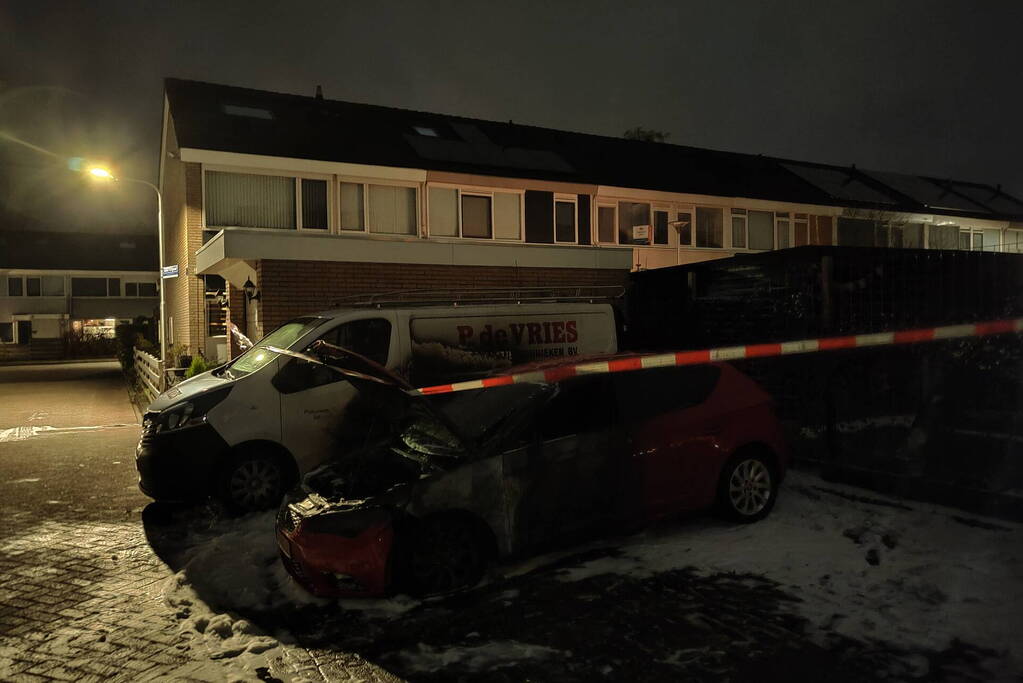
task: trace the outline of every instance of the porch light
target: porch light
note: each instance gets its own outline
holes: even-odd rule
[[[259,301],[261,297],[255,286],[252,282],[250,278],[247,278],[243,286],[243,290],[248,300],[250,301],[254,300]]]

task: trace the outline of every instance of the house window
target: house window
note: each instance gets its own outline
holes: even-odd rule
[[[71,285],[73,296],[92,297],[103,297],[107,296],[108,286],[108,282],[106,278],[84,277],[73,277]]]
[[[368,204],[369,208],[368,225],[370,233],[405,235],[415,235],[417,231],[416,189],[412,187],[381,185],[368,185]]]
[[[1004,235],[1003,242],[1003,247],[1002,251],[1008,253],[1023,253],[1023,231],[1015,230],[1007,230]]]
[[[138,283],[134,282],[126,282],[124,286],[124,293],[125,297],[138,297]]]
[[[413,126],[414,131],[418,134],[422,136],[431,137],[440,137],[439,132],[434,128],[426,126]]]
[[[521,195],[513,193],[494,193],[494,202],[495,238],[506,240],[522,240],[521,219]]]
[[[327,230],[329,226],[328,217],[327,181],[314,179],[302,178],[301,183],[301,191],[302,214],[301,227],[305,229]]]
[[[749,211],[747,216],[748,220],[748,248],[752,250],[769,250],[774,248],[774,216],[773,212],[765,211]]]
[[[718,208],[712,208],[696,207],[696,248],[721,248],[723,244],[723,211]]]
[[[341,230],[350,231],[365,231],[365,210],[364,185],[356,183],[340,182]]]
[[[650,226],[650,204],[623,201],[618,204],[619,212],[618,240],[619,244],[645,244],[647,239],[636,240],[634,236],[636,226]]]
[[[676,220],[678,224],[679,240],[680,245],[685,246],[692,246],[692,216],[690,212],[678,212],[676,215]]]
[[[15,297],[23,296],[24,292],[23,285],[23,278],[19,277],[8,277],[8,296]]]
[[[873,247],[875,242],[875,226],[872,220],[859,219],[840,217],[838,221],[837,234],[837,243],[841,246]]]
[[[488,196],[461,193],[461,233],[462,237],[479,238],[491,238],[493,233],[492,197]]]
[[[791,229],[790,212],[779,212],[775,214],[776,222],[776,244],[778,249],[790,248],[791,244],[790,235]]]
[[[747,211],[744,209],[733,209],[731,211],[732,233],[732,248],[746,248],[747,244]]]
[[[598,230],[598,242],[603,243],[611,244],[615,243],[616,223],[615,207],[611,206],[598,206],[597,214]]]
[[[28,277],[26,280],[26,295],[30,297],[37,297],[41,296],[41,279],[38,277]]]
[[[107,278],[108,288],[108,296],[117,297],[121,296],[120,278]]]
[[[227,332],[227,323],[228,307],[226,303],[227,295],[227,287],[223,277],[216,275],[203,275],[207,321],[207,336],[225,336]]]
[[[928,247],[931,249],[945,249],[949,250],[958,248],[959,232],[958,226],[954,225],[933,225],[928,228]]]
[[[668,245],[668,230],[669,214],[667,210],[654,210],[653,237],[653,243],[659,245]]]
[[[14,326],[13,322],[0,322],[0,343],[14,343]]]
[[[793,213],[793,246],[799,246],[808,244],[809,238],[809,218],[808,214],[802,213]]]
[[[140,282],[138,285],[138,295],[141,297],[158,297],[158,285],[154,282]]]
[[[986,229],[982,231],[983,247],[985,251],[994,251],[999,252],[1004,251],[1003,242],[1003,232],[999,229]]]
[[[555,220],[555,241],[559,242],[576,243],[576,201],[556,200],[554,204]]]
[[[224,104],[222,108],[224,112],[229,115],[256,119],[273,120],[273,113],[267,109],[242,105],[228,104]]]
[[[456,189],[447,188],[429,187],[429,232],[431,236],[457,237],[459,233],[458,192]]]
[[[227,227],[243,227],[289,229],[296,229],[296,204],[295,179],[291,177],[207,171],[206,176],[206,226]]]
[[[155,297],[158,293],[156,283],[150,282],[124,282],[124,297]]]
[[[62,276],[44,276],[41,278],[42,282],[42,296],[63,296],[65,292],[65,278]]]

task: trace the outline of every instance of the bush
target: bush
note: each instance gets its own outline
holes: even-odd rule
[[[192,360],[191,364],[185,373],[185,378],[190,378],[207,371],[208,367],[205,359],[201,356],[195,356]]]
[[[137,348],[142,351],[155,355],[157,354],[157,347],[154,336],[155,326],[150,318],[138,317],[133,323],[116,325],[115,332],[116,354],[125,372],[132,370],[134,363],[133,349]]]

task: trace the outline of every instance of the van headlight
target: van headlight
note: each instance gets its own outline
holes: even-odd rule
[[[207,419],[207,412],[226,398],[232,387],[228,386],[205,395],[201,395],[169,407],[160,413],[157,418],[158,426],[157,431],[172,431],[204,424]]]

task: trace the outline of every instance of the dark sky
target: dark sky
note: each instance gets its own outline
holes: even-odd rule
[[[309,95],[321,83],[326,97],[614,135],[636,125],[667,131],[674,143],[996,183],[1023,195],[1023,167],[1017,158],[1023,145],[1020,32],[1023,2],[894,1],[688,2],[401,2],[214,2],[125,0],[52,2],[37,0],[0,3],[0,129],[62,154],[104,156],[119,165],[121,173],[155,181],[162,109],[162,77],[173,76]],[[156,227],[151,201],[141,186],[92,187],[37,153],[16,153],[0,139],[0,203],[50,227],[132,231]]]

